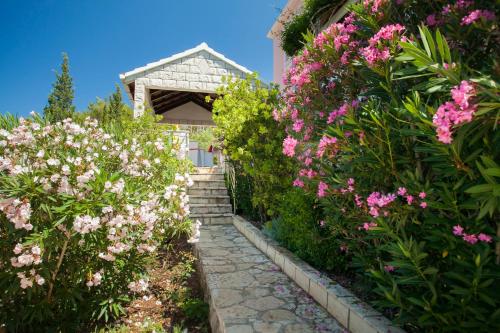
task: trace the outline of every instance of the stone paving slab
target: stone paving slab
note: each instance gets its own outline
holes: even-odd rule
[[[200,227],[201,234],[199,242],[195,244],[195,251],[199,259],[199,264],[206,296],[210,306],[210,320],[213,332],[244,333],[292,333],[327,332],[348,332],[327,311],[316,302],[284,273],[264,254],[258,249],[232,225],[213,225]]]

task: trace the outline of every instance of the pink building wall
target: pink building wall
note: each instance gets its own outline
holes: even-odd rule
[[[289,0],[279,16],[266,36],[273,41],[273,81],[276,83],[282,84],[282,78],[285,71],[287,67],[286,55],[281,46],[281,42],[280,38],[283,27],[283,22],[287,22],[293,15],[300,12],[303,8],[304,0]]]

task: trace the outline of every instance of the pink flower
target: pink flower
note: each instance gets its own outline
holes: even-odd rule
[[[289,136],[283,140],[283,152],[286,156],[293,157],[295,154],[295,148],[298,143],[299,142],[295,139]]]
[[[349,105],[348,103],[344,103],[340,108],[335,110],[330,113],[327,120],[327,124],[331,124],[332,123],[338,118],[343,116],[347,114],[348,109]]]
[[[425,202],[421,202],[420,205],[420,207],[424,209],[427,208],[427,203]]]
[[[384,40],[391,40],[403,32],[404,32],[405,28],[403,25],[399,24],[390,24],[392,25],[387,25],[381,28],[369,41],[370,45],[375,46],[379,41]]]
[[[454,87],[451,91],[452,98],[454,102],[446,102],[439,107],[433,118],[433,123],[437,128],[436,133],[437,131],[438,140],[444,143],[449,144],[452,140],[451,135],[452,127],[464,123],[470,122],[477,107],[477,105],[470,103],[470,99],[475,96],[476,93],[473,84],[463,80],[460,85]]]
[[[478,239],[476,235],[472,234],[463,234],[463,240],[469,243],[470,244],[474,244],[478,242]]]
[[[362,227],[362,229],[364,229],[366,231],[373,229],[375,227],[377,227],[377,223],[373,222],[369,222],[371,223],[364,223]]]
[[[411,195],[407,195],[406,198],[408,205],[411,205],[413,203],[414,199],[415,198]]]
[[[356,206],[361,207],[362,207],[363,204],[361,196],[360,196],[357,194],[355,194],[354,201],[355,199]]]
[[[379,48],[372,46],[367,46],[369,47],[362,48],[360,51],[361,54],[365,59],[370,66],[372,66],[376,63],[381,61],[382,63],[390,58],[390,53],[389,49],[385,46],[381,51]]]
[[[333,137],[329,137],[324,135],[320,140],[320,142],[319,142],[316,154],[317,157],[320,158],[323,156],[325,152],[330,146],[334,146],[337,142],[337,138]]]
[[[424,199],[426,198],[426,193],[424,192],[420,192],[419,194],[419,198]]]
[[[426,22],[428,26],[432,27],[438,25],[438,20],[436,18],[436,14],[431,14],[426,18]]]
[[[481,233],[478,235],[478,239],[483,242],[489,243],[492,242],[492,237],[488,235]]]
[[[461,25],[470,25],[476,21],[480,19],[484,19],[486,21],[494,21],[496,18],[495,14],[491,11],[487,10],[475,10],[473,11],[472,11],[466,16],[462,18]]]
[[[407,192],[407,189],[404,187],[399,187],[397,193],[399,194],[397,195],[404,196],[405,196]]]
[[[389,273],[394,271],[395,269],[395,267],[391,265],[386,265],[385,267],[384,265],[384,270]]]
[[[459,86],[456,86],[451,89],[451,94],[452,98],[455,102],[457,104],[463,109],[465,109],[469,108],[469,99],[474,96],[475,96],[476,92],[474,86],[470,83],[468,81],[462,80]]]
[[[463,234],[464,228],[459,225],[455,225],[453,228],[453,234],[457,236],[462,236]]]
[[[293,186],[303,188],[304,186],[304,182],[298,178],[296,178],[293,183]]]
[[[323,220],[322,219],[319,223],[321,227],[324,227],[325,225],[325,221]]]
[[[297,119],[293,124],[293,130],[296,132],[300,132],[302,129],[304,125],[304,120],[301,119]]]
[[[328,185],[325,183],[321,181],[320,181],[318,185],[318,187],[317,196],[321,198],[322,196],[323,198],[326,194],[326,190],[328,189]]]

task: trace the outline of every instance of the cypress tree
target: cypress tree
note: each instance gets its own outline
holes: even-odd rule
[[[124,106],[122,99],[122,94],[120,88],[118,84],[116,84],[116,89],[115,91],[109,98],[107,109],[107,119],[110,121],[120,121],[122,116],[122,110]]]
[[[53,85],[53,89],[48,98],[48,103],[44,109],[44,117],[51,122],[57,122],[69,117],[72,117],[75,111],[75,107],[73,104],[74,92],[72,80],[69,71],[69,60],[67,54],[63,53],[63,61],[61,67],[61,72],[60,74],[56,72],[56,80]]]

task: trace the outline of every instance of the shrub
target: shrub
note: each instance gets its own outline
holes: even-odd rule
[[[259,80],[255,74],[244,80],[228,78],[226,84],[218,88],[217,92],[220,96],[213,102],[213,118],[216,125],[215,134],[222,142],[223,151],[232,162],[240,165],[242,175],[247,176],[251,179],[253,192],[252,203],[265,214],[274,215],[277,204],[276,194],[282,193],[284,188],[290,187],[290,173],[293,163],[285,158],[281,153],[281,143],[284,137],[283,126],[275,122],[272,117],[273,108],[278,104],[278,90],[274,86],[266,87]]]
[[[325,220],[336,246],[345,248],[353,257],[349,265],[361,275],[366,274],[377,284],[378,307],[392,309],[396,320],[410,329],[436,331],[494,331],[499,329],[498,293],[498,261],[500,253],[495,254],[494,242],[500,218],[499,182],[500,136],[497,126],[500,113],[497,54],[498,50],[498,7],[491,1],[367,1],[353,5],[344,22],[334,24],[315,37],[309,35],[304,51],[294,58],[285,83],[283,108],[274,115],[277,120],[287,125],[287,137],[283,142],[283,153],[302,164],[294,184],[315,195],[324,207]],[[431,26],[431,31],[421,23]]]
[[[300,257],[320,269],[333,270],[343,267],[345,256],[339,255],[340,251],[332,239],[332,235],[327,228],[322,216],[322,211],[317,205],[315,198],[298,189],[292,188],[285,193],[279,196],[281,203],[277,210],[277,217],[266,223],[264,228],[264,232],[298,255]]]
[[[54,124],[46,123],[36,115],[30,119],[2,118],[0,134],[0,304],[0,322],[6,324],[9,331],[57,330],[76,331],[81,323],[120,315],[129,290],[138,293],[147,289],[146,265],[165,236],[170,236],[175,231],[187,230],[189,226],[186,187],[191,182],[187,174],[189,165],[177,159],[169,135],[161,133],[149,116],[129,123],[117,133],[106,133],[90,118],[80,125],[69,119]]]

